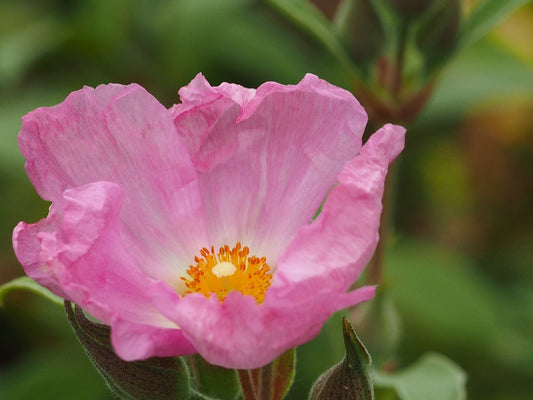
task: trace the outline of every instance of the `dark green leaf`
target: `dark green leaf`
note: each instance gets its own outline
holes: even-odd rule
[[[113,351],[110,341],[110,328],[105,325],[88,320],[81,309],[76,305],[73,310],[71,302],[65,301],[65,308],[68,319],[75,333],[90,359],[104,378],[110,389],[122,399],[141,400],[177,400],[190,399],[192,394],[189,383],[189,374],[184,361],[179,357],[165,358],[151,358],[143,361],[127,362],[119,358]]]
[[[304,0],[264,0],[278,10],[296,25],[300,26],[306,32],[319,42],[347,68],[354,71],[355,67],[342,47],[337,37],[333,31],[330,23],[327,19],[311,2]]]

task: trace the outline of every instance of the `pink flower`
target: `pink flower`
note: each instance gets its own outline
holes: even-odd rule
[[[256,90],[226,83],[212,88],[201,74],[179,92],[182,102],[167,109],[139,85],[104,85],[71,93],[61,105],[37,109],[24,117],[19,139],[29,177],[42,198],[52,202],[48,217],[34,224],[18,223],[13,236],[15,252],[28,275],[58,295],[74,302],[96,318],[111,326],[114,350],[126,361],[158,356],[178,356],[198,352],[209,362],[231,368],[253,368],[266,364],[286,350],[314,338],[331,313],[374,297],[374,287],[348,291],[367,263],[377,243],[383,184],[388,164],[403,148],[404,128],[386,124],[361,149],[361,137],[367,118],[363,109],[350,93],[308,74],[299,84],[286,86],[269,81]],[[321,215],[311,221],[326,196]]]

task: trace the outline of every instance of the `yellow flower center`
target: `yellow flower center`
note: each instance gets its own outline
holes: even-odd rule
[[[187,290],[184,295],[192,293],[201,293],[208,298],[212,293],[216,294],[221,303],[230,291],[235,290],[245,295],[252,295],[258,303],[262,303],[267,290],[271,283],[272,276],[265,257],[260,258],[253,256],[249,256],[249,250],[248,246],[240,247],[242,243],[238,242],[231,250],[228,245],[222,246],[216,254],[213,246],[209,251],[206,247],[200,250],[201,257],[196,256],[194,260],[196,264],[190,265],[187,271],[188,277],[181,278],[185,283]]]

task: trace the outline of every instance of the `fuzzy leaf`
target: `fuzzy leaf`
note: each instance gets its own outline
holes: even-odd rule
[[[122,399],[141,400],[183,400],[202,397],[191,391],[189,383],[189,374],[184,361],[180,357],[158,358],[154,357],[143,361],[127,362],[119,358],[113,351],[110,341],[110,328],[105,325],[88,320],[79,306],[75,305],[73,309],[71,302],[65,301],[65,308],[68,319],[75,333],[90,359],[102,376],[111,390]]]

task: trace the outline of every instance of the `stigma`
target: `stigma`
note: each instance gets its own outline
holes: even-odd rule
[[[189,266],[186,277],[181,278],[185,283],[187,291],[183,294],[200,293],[207,297],[214,293],[221,303],[230,291],[237,291],[245,295],[253,296],[258,304],[262,303],[273,278],[265,257],[250,256],[248,246],[242,247],[241,243],[237,242],[233,249],[226,245],[219,248],[217,253],[212,246],[210,250],[204,247],[200,251],[200,255],[194,258],[195,264]]]

